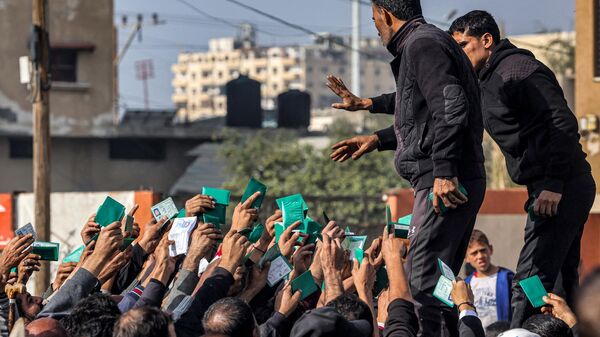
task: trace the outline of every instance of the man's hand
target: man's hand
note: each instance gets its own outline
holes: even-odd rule
[[[455,209],[459,206],[467,202],[468,198],[464,194],[459,191],[459,185],[458,178],[455,177],[451,179],[439,178],[435,178],[433,188],[433,206],[436,213],[440,214],[441,210],[439,203],[440,198],[447,209]]]
[[[100,226],[99,224],[95,222],[95,215],[97,214],[93,213],[88,219],[86,223],[82,229],[80,233],[81,238],[83,243],[86,244],[97,234],[100,232]]]
[[[372,105],[372,100],[367,98],[368,99],[363,99],[358,97],[348,90],[341,78],[328,75],[326,85],[338,96],[342,99],[342,103],[336,103],[332,104],[332,107],[338,109],[342,109],[350,111],[365,110],[369,109]]]
[[[187,200],[185,204],[186,217],[198,216],[204,213],[208,210],[211,210],[215,208],[216,204],[213,198],[209,196],[205,195],[197,195],[192,198]]]
[[[169,246],[175,243],[175,241],[169,240],[166,234],[161,240],[154,253],[156,263],[153,271],[150,278],[156,279],[164,285],[167,286],[167,283],[171,275],[175,269],[175,258],[169,256]]]
[[[357,259],[353,260],[352,277],[357,291],[359,296],[363,301],[367,302],[372,299],[371,293],[374,286],[376,276],[376,272],[374,267],[369,258],[365,258],[360,263]]]
[[[218,228],[217,230],[213,224],[208,224],[200,223],[194,230],[191,235],[191,240],[187,255],[183,263],[182,268],[196,273],[201,259],[207,256],[211,250],[216,246],[218,240],[222,239],[223,236]]]
[[[389,282],[389,300],[390,302],[398,298],[411,301],[412,299],[404,270],[402,258],[404,256],[406,248],[402,238],[396,238],[394,232],[390,233],[389,232],[388,226],[385,226],[382,242],[381,253],[386,266]]]
[[[551,217],[557,215],[558,211],[558,206],[561,200],[562,194],[549,191],[543,190],[536,199],[534,205],[534,215],[540,216]]]
[[[279,293],[276,298],[275,305],[275,311],[278,312],[288,318],[296,309],[302,295],[301,289],[292,294],[291,285],[289,280],[284,287]]]
[[[119,249],[123,241],[123,237],[119,222],[113,222],[101,231],[93,252],[88,258],[86,258],[82,266],[92,274],[98,276],[104,267],[107,261],[111,260]]]
[[[346,256],[343,249],[342,250],[340,239],[332,239],[324,233],[323,236],[323,241],[322,250],[320,256],[326,287],[325,304],[343,294],[344,291],[342,274],[345,262],[344,260]]]
[[[34,240],[32,234],[27,234],[23,236],[16,236],[12,239],[9,242],[4,249],[0,258],[0,275],[8,275],[11,268],[17,267],[22,260],[30,253],[32,249],[31,245],[33,244]]]
[[[322,231],[322,235],[326,235],[333,239],[339,238],[343,240],[345,237],[345,231],[334,221],[330,221],[324,228]]]
[[[77,266],[77,262],[69,262],[67,263],[63,263],[59,265],[57,273],[53,283],[52,284],[52,290],[56,292],[62,285],[70,275],[75,269]]]
[[[374,151],[377,147],[379,143],[379,139],[377,135],[373,134],[374,135],[361,135],[340,141],[332,146],[333,151],[329,157],[334,161],[339,162],[343,162],[351,158],[355,161],[365,154]]]
[[[159,242],[161,238],[161,228],[169,220],[165,217],[161,218],[158,222],[153,218],[146,224],[142,238],[139,240],[138,244],[147,254],[151,254],[155,249]]]
[[[453,288],[451,294],[452,299],[457,308],[460,312],[464,310],[470,310],[475,311],[475,308],[473,304],[474,300],[474,296],[470,286],[463,280],[459,278],[453,281]]]
[[[275,231],[274,227],[276,222],[283,222],[282,214],[281,210],[276,210],[274,214],[269,217],[265,222],[265,228],[258,242],[254,245],[260,249],[260,250],[265,251],[268,249],[269,245],[275,236]]]
[[[251,227],[251,226],[258,217],[258,210],[254,208],[251,208],[253,202],[260,196],[259,190],[252,195],[243,203],[238,203],[235,208],[233,213],[232,220],[231,230],[240,231]]]
[[[313,255],[313,249],[315,248],[315,244],[310,244],[301,247],[295,251],[292,257],[292,262],[294,270],[295,275],[300,275],[308,270],[311,264],[311,260]]]
[[[369,260],[375,269],[378,269],[383,263],[383,255],[381,249],[382,243],[382,239],[380,238],[375,238],[372,242],[370,247],[366,250],[364,252],[365,257],[368,257]]]
[[[284,230],[284,231],[280,236],[278,243],[281,254],[289,260],[290,260],[291,256],[294,251],[294,247],[297,243],[297,240],[300,238],[301,234],[300,232],[291,232],[296,229],[302,223],[299,221],[297,221]]]
[[[240,298],[248,303],[264,288],[267,283],[270,266],[270,262],[267,262],[263,267],[263,269],[258,268],[258,265],[255,264],[252,268],[249,281],[247,286],[243,293],[240,296]]]
[[[378,297],[378,301],[377,320],[378,323],[384,323],[387,321],[388,313],[388,309],[390,301],[389,300],[389,288],[384,288],[386,289],[382,290]]]
[[[543,297],[544,302],[549,305],[541,308],[542,313],[550,315],[563,321],[571,328],[577,323],[577,319],[574,313],[569,307],[564,299],[554,294],[550,293],[549,292],[548,296]]]
[[[98,275],[98,279],[100,284],[104,284],[112,279],[127,263],[131,259],[132,253],[132,248],[130,245],[126,250],[114,254],[110,260],[108,260],[108,263],[104,262],[102,269]]]
[[[18,267],[18,274],[17,283],[26,284],[30,277],[34,271],[39,271],[41,266],[40,259],[41,261],[41,256],[36,254],[29,254],[26,258],[21,261]]]
[[[229,231],[223,240],[222,251],[222,256],[220,261],[219,266],[229,271],[233,276],[238,266],[242,263],[243,259],[246,254],[250,244],[245,237],[233,231]]]

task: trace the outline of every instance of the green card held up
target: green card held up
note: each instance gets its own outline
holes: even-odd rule
[[[288,196],[282,198],[276,199],[276,202],[279,208],[283,210],[282,208],[284,202],[298,202],[302,205],[302,209],[306,216],[306,214],[308,210],[308,206],[304,200],[301,194],[296,194]]]
[[[282,212],[283,222],[286,228],[294,223],[298,221],[303,222],[305,218],[305,213],[303,209],[302,203],[297,201],[284,201],[281,208]]]
[[[279,239],[281,235],[285,230],[286,228],[283,223],[276,222],[274,226],[275,232],[275,241],[276,243],[279,242]]]
[[[180,209],[177,215],[177,218],[182,218],[186,217],[186,212],[185,208],[181,208],[183,209]]]
[[[99,224],[102,227],[106,227],[112,223],[121,221],[125,214],[125,207],[121,204],[109,196],[107,196],[105,200],[98,210],[95,217],[95,222]]]
[[[543,306],[546,304],[543,300],[543,297],[548,295],[548,294],[542,283],[540,279],[537,275],[531,277],[520,281],[519,284],[522,288],[530,302],[534,308],[538,308]]]
[[[80,261],[81,257],[82,254],[86,246],[82,245],[69,254],[63,259],[63,263],[75,262],[77,263]]]
[[[41,256],[41,260],[48,261],[58,261],[59,249],[59,243],[52,242],[48,242],[36,241],[33,244],[32,254],[36,254]]]
[[[242,197],[241,202],[243,203],[252,195],[257,192],[261,192],[258,198],[252,203],[251,208],[260,208],[261,206],[267,191],[267,186],[252,177],[249,182]]]
[[[265,228],[263,224],[258,224],[258,225],[254,227],[248,235],[247,237],[249,242],[254,243],[256,243],[261,237],[263,233]]]
[[[267,262],[271,262],[276,258],[281,255],[279,248],[277,244],[275,244],[265,252],[265,253],[258,262],[257,264],[260,269],[262,269]]]
[[[227,206],[229,205],[230,195],[230,191],[227,190],[208,187],[203,187],[202,190],[201,194],[205,195],[210,196],[214,199],[215,203]]]
[[[299,290],[303,291],[302,292],[301,300],[303,300],[314,293],[314,292],[318,291],[318,287],[315,282],[310,270],[305,272],[293,280],[292,280],[290,284],[291,286],[292,294]]]
[[[364,250],[360,248],[355,248],[355,250],[354,255],[356,260],[358,261],[359,265],[361,264],[364,258]]]

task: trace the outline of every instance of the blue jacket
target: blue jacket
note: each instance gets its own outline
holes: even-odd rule
[[[511,301],[511,293],[512,281],[514,276],[513,272],[503,267],[499,267],[496,285],[496,301],[497,317],[499,321],[506,321],[510,322],[512,318]],[[474,275],[474,273],[467,277],[465,281],[470,284],[471,281]]]

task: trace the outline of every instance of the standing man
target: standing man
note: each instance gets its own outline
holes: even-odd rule
[[[412,294],[416,302],[422,336],[442,336],[447,328],[451,336],[457,336],[457,313],[436,299],[432,294],[441,273],[436,262],[439,257],[452,268],[455,273],[459,272],[474,224],[485,193],[485,175],[482,145],[483,129],[477,80],[469,61],[459,47],[447,33],[424,21],[419,0],[372,0],[373,20],[383,43],[394,57],[391,67],[396,80],[396,93],[366,99],[358,98],[350,92],[339,78],[328,76],[328,86],[344,100],[333,107],[352,111],[362,109],[377,113],[394,114],[394,125],[372,135],[358,136],[334,144],[331,159],[342,162],[350,158],[356,159],[373,150],[395,150],[395,164],[397,172],[412,183],[415,193],[415,201],[409,238],[411,242],[406,266]],[[463,186],[467,194],[459,192],[459,184]],[[432,191],[433,203],[428,199]]]
[[[499,146],[505,157],[509,174],[515,183],[527,186],[530,198],[525,207],[530,212],[525,227],[525,243],[520,255],[514,280],[512,303],[513,313],[512,328],[520,327],[528,317],[538,312],[530,304],[518,282],[530,276],[538,275],[549,292],[564,292],[568,303],[573,305],[573,296],[579,280],[580,243],[584,226],[595,197],[595,183],[591,175],[591,168],[579,142],[578,126],[576,118],[567,105],[564,95],[552,71],[536,59],[530,51],[517,48],[506,39],[501,40],[498,26],[492,16],[484,11],[473,11],[458,19],[451,25],[450,33],[467,54],[479,76],[482,95],[482,110],[485,128]],[[560,273],[562,277],[561,285],[556,282]]]

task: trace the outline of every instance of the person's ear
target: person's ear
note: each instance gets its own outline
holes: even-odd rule
[[[493,255],[493,249],[494,251],[493,246],[494,245],[489,245],[489,251],[490,253],[489,254],[490,256]]]
[[[391,27],[393,26],[393,22],[394,23],[392,14],[387,10],[385,8],[381,8],[381,12],[383,20],[386,25],[386,26]]]
[[[491,49],[495,42],[492,35],[489,33],[485,33],[480,39],[483,45],[486,49]]]

